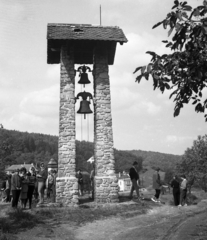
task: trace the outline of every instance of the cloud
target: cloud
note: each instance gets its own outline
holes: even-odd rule
[[[159,54],[169,53],[170,51],[167,47],[166,49],[164,43],[160,43],[160,39],[152,34],[143,31],[141,34],[133,33],[133,32],[126,34],[126,36],[128,40],[128,42],[123,44],[122,46],[118,45],[117,46],[117,51],[115,59],[115,65],[123,65],[128,66],[126,65],[135,66],[141,66],[147,64],[151,59],[151,55],[145,53],[148,51],[153,51]]]
[[[58,64],[51,64],[53,65],[48,65],[47,68],[46,77],[49,79],[60,79],[60,65]]]
[[[141,96],[139,93],[134,93],[128,88],[118,88],[112,92],[114,93],[112,94],[111,95],[112,106],[115,111],[117,110],[124,111],[131,107],[131,106],[139,101]]]
[[[146,110],[150,115],[154,115],[158,114],[161,110],[161,106],[158,106],[151,102],[144,102],[143,105],[145,106]]]
[[[157,105],[150,101],[143,101],[137,100],[137,101],[132,103],[131,106],[127,107],[128,108],[123,109],[124,112],[130,116],[131,115],[139,117],[137,116],[141,115],[149,115],[154,116],[160,113],[162,108],[161,106]]]
[[[182,137],[174,135],[168,135],[166,138],[166,142],[172,143],[183,142],[191,140],[195,139],[194,138],[189,136],[182,136]]]
[[[57,135],[58,133],[59,124],[57,123],[59,122],[58,118],[49,118],[51,119],[44,118],[23,112],[19,112],[18,114],[15,114],[11,117],[7,119],[5,123],[3,123],[4,127],[6,127],[6,129],[18,129],[18,131],[24,131],[42,133],[54,135]]]
[[[42,117],[47,118],[53,117],[58,115],[59,103],[59,86],[60,85],[56,84],[47,89],[42,90],[29,93],[25,98],[21,101],[20,106],[21,111],[25,113],[30,115]]]

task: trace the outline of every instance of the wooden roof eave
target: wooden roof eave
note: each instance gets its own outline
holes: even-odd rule
[[[79,53],[80,51],[87,52],[89,47],[90,54],[88,51],[88,58],[78,59],[75,56],[75,64],[93,64],[93,50],[91,46],[94,48],[97,42],[98,43],[106,43],[108,47],[108,64],[113,66],[116,49],[116,46],[117,42],[115,41],[109,41],[103,40],[105,41],[95,40],[66,40],[52,39],[48,39],[47,50],[48,55],[47,56],[47,63],[50,64],[59,64],[60,62],[60,53],[61,47],[62,45],[67,43],[69,45],[73,43],[74,44],[75,43],[76,48],[74,49],[78,49]],[[83,43],[87,44],[85,50],[84,48],[84,44],[82,44]],[[124,42],[120,42],[121,45]],[[81,44],[83,45],[80,47]],[[75,51],[76,54],[76,50]]]

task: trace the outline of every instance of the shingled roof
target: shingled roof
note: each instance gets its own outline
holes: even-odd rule
[[[93,50],[97,42],[103,42],[107,46],[108,52],[108,61],[109,65],[113,64],[116,47],[116,43],[118,42],[122,44],[128,41],[127,40],[123,32],[119,27],[99,26],[95,26],[87,24],[48,24],[47,32],[48,46],[48,56],[47,63],[60,63],[60,52],[61,46],[66,40],[69,46],[72,43],[75,48],[75,63],[80,64],[93,64]]]
[[[54,39],[83,40],[89,40],[110,41],[114,41],[122,43],[127,42],[127,40],[122,30],[118,27],[99,26],[95,26],[84,24],[86,25],[68,24],[48,24],[47,40],[48,39]]]

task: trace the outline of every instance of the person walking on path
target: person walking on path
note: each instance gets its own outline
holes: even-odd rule
[[[160,173],[159,175],[160,168],[157,168],[155,173],[153,175],[153,188],[155,189],[155,193],[154,197],[151,198],[152,201],[156,202],[160,202],[159,198],[161,190],[162,184],[161,185]]]
[[[26,208],[26,204],[28,191],[28,184],[29,182],[28,177],[26,173],[27,173],[27,171],[25,167],[24,167],[20,169],[21,183],[21,190],[20,194],[21,204],[21,208],[24,209]]]
[[[181,178],[180,191],[180,202],[179,207],[183,206],[187,206],[186,200],[187,196],[187,180],[185,175],[184,174]]]
[[[133,193],[135,189],[138,199],[139,200],[140,200],[139,187],[139,180],[138,167],[138,163],[135,161],[129,171],[129,174],[131,181],[132,184],[130,193],[129,198],[132,199],[133,197]]]
[[[175,206],[178,206],[180,202],[180,185],[177,175],[175,175],[171,183],[172,184],[170,184],[173,189],[173,193],[174,201]]]
[[[44,192],[46,185],[47,173],[44,166],[44,163],[41,163],[40,166],[40,170],[38,174],[36,175],[37,177],[38,186],[39,202],[38,204],[43,204],[44,202]]]
[[[12,206],[13,208],[17,208],[20,194],[21,190],[21,179],[19,175],[19,169],[17,169],[17,171],[12,175],[11,182],[12,199]]]
[[[27,172],[28,180],[29,180],[28,183],[28,189],[26,203],[27,204],[28,199],[29,201],[29,209],[31,209],[32,203],[32,199],[35,187],[36,179],[36,174],[34,166],[33,168],[32,166],[29,170],[28,174]]]

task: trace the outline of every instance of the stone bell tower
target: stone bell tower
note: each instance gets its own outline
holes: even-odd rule
[[[75,64],[93,64],[94,88],[94,148],[95,170],[95,202],[114,202],[118,201],[118,181],[115,172],[115,165],[113,145],[113,136],[112,125],[111,106],[110,83],[109,79],[108,64],[113,66],[117,42],[121,44],[128,42],[122,30],[117,27],[110,27],[86,25],[68,24],[48,24],[47,33],[47,64],[60,64],[60,100],[59,123],[59,143],[58,166],[58,174],[56,186],[56,201],[68,205],[78,204],[78,185],[76,176],[75,147],[76,134],[75,129]]]

